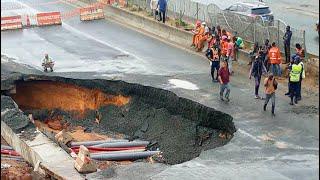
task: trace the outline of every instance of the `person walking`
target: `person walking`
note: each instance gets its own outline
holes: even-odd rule
[[[271,66],[270,62],[268,58],[268,54],[270,49],[271,49],[271,45],[269,43],[269,39],[266,39],[264,44],[261,49],[262,49],[264,58],[264,64],[268,72],[270,70],[270,66]]]
[[[290,26],[287,26],[286,29],[285,35],[283,37],[284,42],[285,58],[285,62],[286,64],[290,62],[290,56],[291,58],[290,51],[290,44],[292,35],[292,31],[290,30]]]
[[[271,112],[274,117],[275,115],[275,101],[276,95],[275,97],[275,92],[277,88],[278,84],[276,80],[272,74],[271,74],[264,80],[265,92],[266,96],[263,108],[264,111],[266,111],[266,108],[270,99],[271,99],[272,105],[272,107]]]
[[[301,76],[301,75],[303,68],[301,64],[300,65],[298,60],[295,60],[293,66],[292,64],[292,68],[290,72],[289,79],[290,88],[289,93],[290,91],[290,96],[291,102],[290,100],[290,105],[293,105],[298,103],[298,99],[299,83]]]
[[[263,62],[264,61],[263,56],[263,51],[259,51],[259,53],[256,57],[253,63],[252,64],[249,74],[249,79],[251,79],[252,75],[255,79],[255,99],[261,99],[261,97],[259,95],[259,91],[260,83],[262,75],[267,73],[266,69]]]
[[[214,47],[212,48],[211,49],[211,53],[212,51],[210,58],[211,64],[210,62],[211,66],[211,71],[212,81],[214,82],[218,82],[218,72],[220,68],[220,63],[219,52],[218,47]],[[217,71],[216,76],[217,77],[214,77],[215,71]]]
[[[305,79],[305,68],[301,58],[299,57],[301,56],[297,56],[296,58],[295,56],[295,60],[299,63],[298,66],[299,64],[302,68],[300,75],[299,84],[298,82],[297,97],[297,101],[300,101],[302,99],[301,94],[301,92],[302,80]]]
[[[220,84],[220,98],[223,102],[224,100],[223,96],[225,91],[226,91],[225,96],[227,102],[231,101],[230,100],[229,98],[230,92],[230,88],[229,84],[230,78],[230,74],[227,66],[227,62],[226,61],[222,61],[222,66],[219,70],[218,75],[220,76],[218,76]]]
[[[235,52],[234,50],[235,46],[234,42],[230,39],[232,38],[228,38],[227,43],[228,41],[227,53],[226,55],[228,63],[228,68],[231,76],[232,75],[234,74],[234,72],[232,68],[232,61],[234,60]]]
[[[258,42],[255,42],[252,48],[252,49],[249,53],[250,60],[248,64],[248,65],[252,65],[252,64],[254,61],[256,57],[257,56],[260,49],[259,50],[259,46]]]
[[[158,0],[158,6],[159,10],[160,22],[161,20],[164,24],[165,23],[166,17],[166,16],[167,0]]]
[[[280,66],[281,62],[281,56],[279,48],[277,47],[275,42],[273,42],[272,45],[271,49],[270,49],[268,54],[270,61],[271,65],[271,69],[272,73],[275,77],[280,77],[281,75],[281,70]]]

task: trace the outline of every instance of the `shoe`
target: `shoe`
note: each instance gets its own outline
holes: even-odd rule
[[[195,47],[195,45],[193,44],[189,47]]]
[[[289,96],[290,95],[289,91],[288,93],[285,93],[285,96]]]
[[[266,103],[263,107],[263,110],[266,111],[267,104],[266,106]]]
[[[272,113],[272,117],[275,117],[275,113]]]
[[[288,103],[291,105],[294,105],[293,102]]]
[[[260,96],[256,95],[255,95],[254,99],[261,99]]]
[[[227,97],[225,97],[227,102],[229,102],[231,100]]]
[[[224,101],[223,96],[220,96],[220,100]]]
[[[298,104],[298,100],[296,98],[294,101],[295,104]]]

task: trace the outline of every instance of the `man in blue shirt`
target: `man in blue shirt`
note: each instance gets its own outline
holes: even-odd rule
[[[286,28],[286,32],[283,38],[284,42],[285,53],[285,57],[286,61],[284,62],[289,63],[290,61],[290,44],[292,35],[292,31],[290,30],[290,26],[287,26]]]
[[[167,1],[168,0],[159,0],[158,3],[158,8],[159,10],[160,22],[162,19],[163,23],[165,23],[166,15]]]

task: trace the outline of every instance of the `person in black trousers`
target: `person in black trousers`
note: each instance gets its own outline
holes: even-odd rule
[[[286,28],[286,32],[283,38],[284,42],[285,58],[285,62],[288,63],[290,62],[290,56],[291,58],[290,51],[290,44],[292,35],[292,31],[290,30],[290,26],[287,26]]]

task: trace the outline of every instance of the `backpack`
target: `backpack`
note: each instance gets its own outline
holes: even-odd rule
[[[273,83],[274,89],[277,90],[277,88],[278,84],[276,80],[274,78]]]

